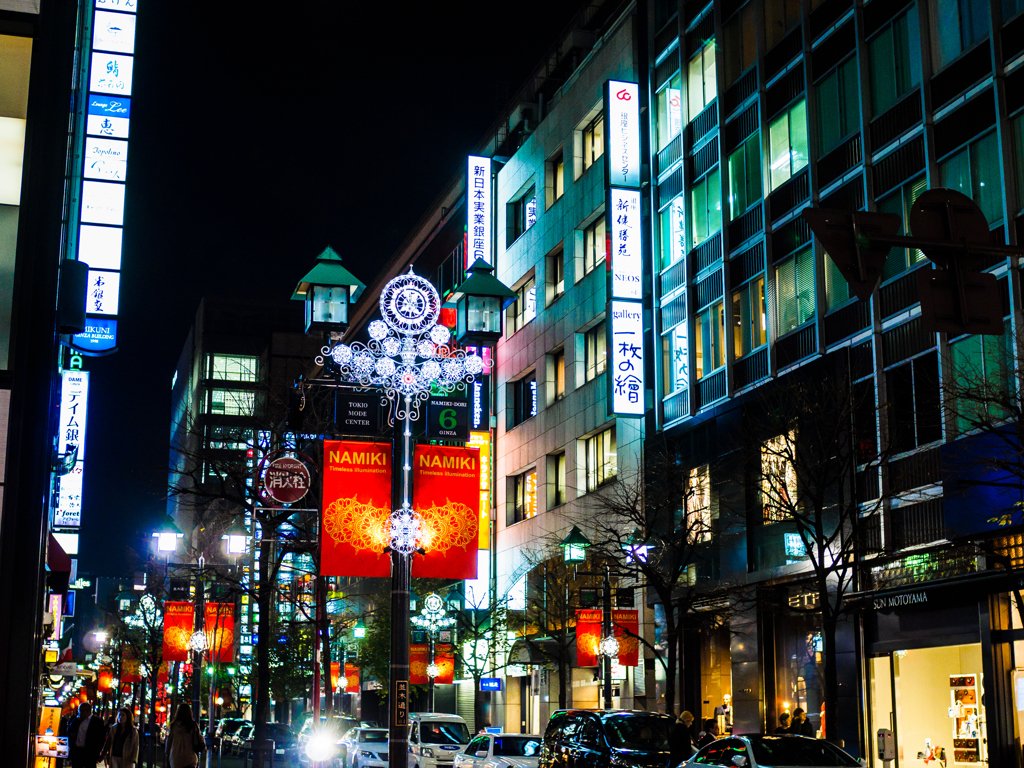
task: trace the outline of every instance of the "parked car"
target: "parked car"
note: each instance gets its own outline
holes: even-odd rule
[[[410,762],[413,768],[449,768],[453,765],[455,754],[464,750],[472,739],[466,721],[457,715],[437,713],[410,713],[410,734],[409,738]]]
[[[387,729],[373,728],[360,728],[349,731],[356,734],[347,746],[342,764],[343,768],[387,768],[389,759],[389,737]]]
[[[570,710],[560,710],[553,714],[545,730],[538,768],[602,768],[619,765],[634,768],[663,768],[669,759],[669,733],[674,720],[671,716],[654,712]]]
[[[466,748],[455,755],[454,768],[538,768],[542,736],[527,734],[488,734],[475,737]]]
[[[275,746],[275,764],[286,762],[298,763],[300,750],[297,736],[294,730],[288,725],[284,723],[266,723],[265,738],[273,741]]]
[[[225,751],[232,735],[237,732],[242,725],[246,721],[241,718],[225,718],[218,722],[215,732],[214,742],[215,746],[219,743],[224,745]]]
[[[748,735],[721,738],[705,746],[681,765],[687,768],[701,766],[720,766],[724,768],[757,768],[761,766],[775,768],[788,768],[798,766],[802,768],[855,768],[865,765],[828,741],[795,735]]]
[[[230,754],[236,755],[240,754],[245,743],[253,739],[255,732],[255,724],[249,721],[243,721],[240,727],[233,733],[225,737],[224,749]]]
[[[310,762],[305,747],[315,731],[321,733],[326,733],[337,742],[341,741],[351,730],[359,726],[359,721],[352,717],[341,715],[335,715],[329,718],[321,717],[317,728],[315,719],[311,716],[307,717],[298,734],[299,754],[299,759],[303,764]]]

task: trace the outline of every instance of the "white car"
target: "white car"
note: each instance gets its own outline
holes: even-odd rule
[[[507,733],[493,734],[489,733],[475,737],[464,750],[456,754],[453,768],[537,768],[543,736],[533,734],[511,734]]]
[[[387,768],[388,764],[389,736],[388,730],[384,728],[370,728],[360,727],[351,730],[344,739],[343,764],[346,768]]]
[[[727,768],[788,768],[863,768],[867,763],[859,761],[828,741],[793,735],[749,735],[721,738],[703,747],[693,756],[681,764],[680,768],[702,768],[708,766]]]

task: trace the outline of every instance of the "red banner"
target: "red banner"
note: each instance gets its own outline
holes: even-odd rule
[[[452,646],[447,644],[437,644],[435,647],[435,663],[439,669],[439,674],[435,681],[436,684],[454,684],[454,658]]]
[[[98,673],[97,684],[97,690],[101,692],[106,692],[110,690],[113,682],[113,669],[109,666],[101,666]]]
[[[348,441],[324,441],[323,511],[323,535],[321,542],[321,566],[323,575],[338,576],[387,577],[390,573],[390,559],[386,553],[389,543],[389,524],[391,509],[391,444]]]
[[[619,642],[618,663],[622,666],[638,666],[639,656],[639,630],[638,611],[627,609],[612,609],[612,622],[614,634]]]
[[[427,666],[429,663],[429,646],[424,644],[412,644],[410,647],[410,679],[409,681],[411,685],[427,685],[429,681],[426,671]]]
[[[234,620],[234,603],[205,603],[205,619],[204,630],[207,636],[208,644],[208,658],[213,661],[220,662],[233,662]]]
[[[601,609],[583,609],[576,612],[576,627],[577,667],[592,667],[598,665],[599,648],[602,631],[603,613]]]
[[[338,679],[340,671],[340,662],[331,662],[330,667],[330,691],[333,692],[337,689]]]
[[[169,677],[168,672],[168,665],[166,661],[163,661],[158,669],[157,678],[157,684],[161,686],[168,682]]]
[[[121,682],[125,683],[137,683],[142,681],[140,663],[131,646],[126,645],[123,647],[122,660]]]
[[[414,562],[413,576],[453,579],[475,579],[477,575],[477,551],[479,538],[480,490],[480,464],[479,449],[471,447],[452,447],[425,445],[415,448],[413,509],[419,514],[421,527],[420,542],[427,555]]]
[[[190,602],[165,602],[164,611],[163,661],[187,661],[189,657],[189,641],[193,632],[194,624],[194,605]]]
[[[346,662],[345,670],[347,685],[345,691],[347,693],[358,693],[360,689],[360,669],[353,664]]]

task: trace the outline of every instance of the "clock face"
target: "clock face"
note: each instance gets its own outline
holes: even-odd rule
[[[380,298],[381,315],[385,322],[396,331],[403,334],[414,334],[423,332],[435,324],[439,316],[440,300],[436,290],[427,280],[413,274],[407,274],[394,279],[385,286]]]

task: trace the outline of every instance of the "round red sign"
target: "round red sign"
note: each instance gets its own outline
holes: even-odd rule
[[[310,478],[309,471],[303,463],[295,458],[281,457],[273,461],[268,465],[264,474],[264,485],[267,495],[276,502],[283,504],[292,504],[302,499],[308,491],[310,486]]]

